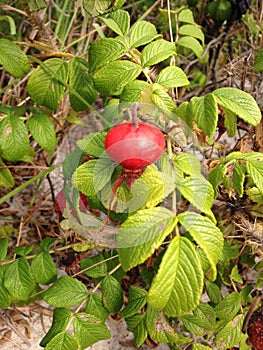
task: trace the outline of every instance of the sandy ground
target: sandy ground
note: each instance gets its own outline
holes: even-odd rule
[[[52,320],[51,316],[41,316],[37,313],[33,313],[30,318],[25,317],[22,319],[27,321],[25,323],[18,320],[10,322],[4,327],[1,326],[0,333],[2,339],[0,342],[0,349],[7,350],[39,350],[44,349],[38,345],[51,325]],[[127,330],[126,325],[124,321],[115,322],[111,321],[107,321],[107,325],[112,335],[111,339],[98,342],[87,349],[92,350],[119,350],[123,349],[128,350],[133,350],[137,349],[133,345],[133,334]],[[12,332],[10,340],[3,343],[3,334],[11,328],[12,328]],[[159,344],[154,350],[169,350],[169,346],[166,344]],[[150,350],[151,348],[146,345],[144,345],[139,348],[141,350]],[[26,337],[30,334],[30,338]]]

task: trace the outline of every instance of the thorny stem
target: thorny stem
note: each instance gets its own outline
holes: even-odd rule
[[[171,139],[169,136],[167,139],[167,151],[169,159],[169,161],[171,168],[172,175],[174,178],[175,180],[175,172],[173,160],[173,155]],[[172,210],[175,215],[176,215],[177,210],[176,209],[176,187],[172,193]]]

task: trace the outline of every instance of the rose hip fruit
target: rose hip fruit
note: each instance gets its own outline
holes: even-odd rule
[[[127,122],[113,127],[108,133],[105,140],[105,149],[110,158],[121,165],[124,169],[133,171],[143,169],[150,164],[154,163],[163,153],[166,143],[163,133],[156,127],[147,123],[141,122],[135,124],[131,122]]]
[[[262,350],[263,348],[263,306],[253,312],[251,319],[250,319],[247,331],[249,338],[249,343],[252,347],[253,350]]]

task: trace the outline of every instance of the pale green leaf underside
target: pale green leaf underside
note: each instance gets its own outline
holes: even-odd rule
[[[191,10],[189,9],[183,9],[183,10],[179,12],[178,19],[179,22],[182,22],[195,24],[193,14]]]
[[[158,309],[163,309],[165,314],[172,317],[181,316],[188,313],[196,308],[199,304],[203,286],[203,273],[200,261],[191,242],[187,238],[176,236],[169,245],[163,258],[157,274],[152,283],[148,296],[148,303],[152,306]]]
[[[172,231],[176,224],[175,217],[171,211],[163,207],[154,207],[156,208],[145,209],[137,211],[137,212],[129,217],[121,226],[119,230],[119,234],[117,240],[119,256],[120,261],[124,270],[128,270],[144,262],[161,244],[167,235]]]
[[[189,81],[187,77],[181,68],[173,66],[169,66],[169,67],[164,68],[159,74],[156,80],[156,84],[157,83],[168,88],[184,86],[189,85]]]
[[[39,105],[43,105],[48,108],[55,110],[57,107],[63,95],[65,87],[60,81],[66,83],[68,78],[68,66],[66,62],[61,59],[56,58],[52,58],[47,60],[41,65],[39,65],[30,77],[28,81],[27,87],[28,93],[32,99]]]
[[[247,122],[255,126],[260,122],[261,118],[261,112],[256,102],[252,96],[245,92],[236,88],[230,88],[220,88],[216,90],[212,93],[215,97],[217,102],[222,108],[226,108],[231,111],[237,115],[242,119]]]
[[[188,24],[186,24],[179,27],[179,34],[182,35],[191,36],[197,39],[199,39],[204,45],[204,35],[200,27],[196,25]]]
[[[142,64],[144,67],[148,67],[156,64],[166,59],[174,54],[176,54],[175,48],[175,44],[171,42],[167,41],[163,39],[159,39],[149,44],[144,48],[142,52],[141,59]]]
[[[128,61],[115,61],[105,65],[99,71],[94,74],[94,80],[95,88],[103,94],[103,95],[108,96],[115,93],[120,92],[124,87],[126,85],[135,79],[140,74],[142,70],[140,66],[132,62]]]
[[[212,272],[211,278],[213,281],[216,277],[216,265],[219,258],[222,252],[223,246],[223,236],[221,232],[210,219],[193,212],[185,212],[178,215],[178,220],[190,234],[204,252],[211,266]]]

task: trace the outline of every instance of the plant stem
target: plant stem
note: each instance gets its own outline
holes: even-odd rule
[[[132,123],[134,128],[137,128],[138,127],[137,118],[137,114],[138,104],[137,102],[133,104],[132,109]]]

